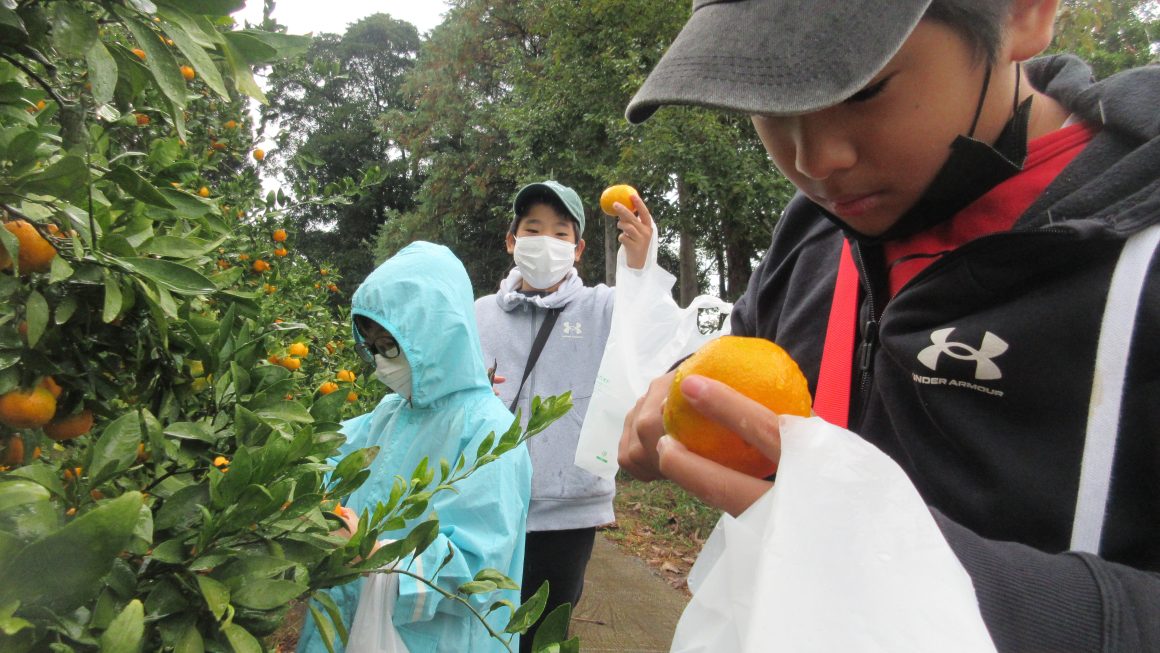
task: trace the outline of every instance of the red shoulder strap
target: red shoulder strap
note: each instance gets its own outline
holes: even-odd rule
[[[853,259],[849,242],[844,240],[841,251],[836,283],[826,333],[818,381],[814,401],[814,413],[829,422],[844,428],[848,426],[852,372],[856,337],[858,290],[859,292],[858,272]]]

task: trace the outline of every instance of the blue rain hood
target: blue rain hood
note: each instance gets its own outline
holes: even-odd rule
[[[412,400],[388,393],[372,412],[345,421],[343,455],[362,447],[380,446],[380,452],[370,467],[371,477],[349,498],[347,505],[359,513],[387,500],[397,475],[407,479],[425,456],[436,471],[442,458],[453,466],[461,453],[470,465],[480,444],[492,431],[499,437],[515,419],[492,391],[482,357],[469,278],[459,260],[446,247],[416,241],[374,270],[352,296],[352,314],[374,319],[394,336],[412,369]],[[420,556],[399,561],[399,566],[433,580],[451,594],[485,568],[493,568],[521,583],[526,519],[531,483],[531,461],[523,444],[456,485],[455,490],[435,494],[428,509],[440,517],[440,535]],[[401,575],[393,621],[410,653],[506,650],[464,608],[410,577]],[[330,591],[348,627],[352,622],[362,584],[360,580]],[[320,653],[326,650],[312,620],[308,618],[297,650]],[[473,596],[472,605],[482,613],[495,601],[507,599],[519,604],[518,590]],[[511,613],[501,609],[488,620],[494,630],[501,631]],[[384,537],[398,540],[410,530],[406,527]],[[451,560],[440,569],[450,551]]]

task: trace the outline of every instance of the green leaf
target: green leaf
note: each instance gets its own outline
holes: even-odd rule
[[[145,203],[162,208],[171,209],[175,208],[157,188],[133,169],[125,165],[116,165],[103,178],[111,181],[134,198]]]
[[[222,630],[235,653],[262,653],[262,647],[258,640],[250,633],[245,629],[234,623],[230,623],[223,627]]]
[[[124,257],[113,259],[119,264],[130,271],[146,277],[160,286],[180,294],[202,295],[211,293],[216,290],[216,286],[207,278],[199,272],[189,267],[168,260],[137,257]]]
[[[85,193],[89,178],[89,171],[83,159],[74,155],[65,155],[41,171],[25,177],[19,181],[20,192],[60,197],[67,199],[74,199],[79,198]]]
[[[133,13],[114,4],[113,9],[132,33],[138,45],[146,54],[145,63],[158,87],[169,101],[181,109],[186,106],[187,89],[177,62],[167,47],[161,42],[148,24],[141,20]]]
[[[230,601],[230,593],[227,587],[218,581],[203,575],[196,576],[198,585],[202,595],[206,602],[207,606],[216,619],[221,620],[225,613]]]
[[[78,4],[59,2],[51,4],[51,17],[53,41],[54,47],[67,57],[78,57],[84,55],[97,40],[97,22]]]
[[[142,602],[137,599],[133,599],[112,622],[100,638],[100,649],[102,653],[137,653],[143,647],[144,623],[144,610]]]
[[[571,612],[571,604],[565,603],[557,607],[545,617],[538,627],[532,643],[532,650],[538,651],[551,645],[563,642],[567,638]]]
[[[26,543],[45,536],[58,528],[60,520],[48,489],[37,483],[27,480],[9,480],[0,483],[0,533],[7,533],[19,542]],[[5,564],[0,561],[0,569]]]
[[[25,314],[27,326],[28,347],[34,347],[43,335],[50,318],[48,302],[38,291],[34,290],[27,296],[25,307]]]
[[[302,35],[293,35],[256,29],[245,29],[233,33],[243,35],[264,44],[266,48],[251,47],[251,51],[244,52],[250,59],[251,63],[269,63],[275,60],[293,58],[305,53],[313,41],[313,37]]]
[[[103,269],[105,293],[102,314],[102,321],[106,323],[111,323],[120,313],[123,306],[123,298],[121,288],[115,274],[111,270]]]
[[[185,628],[175,644],[174,653],[204,653],[205,649],[204,645],[204,641],[195,623],[190,623]]]
[[[292,581],[271,579],[261,579],[247,583],[232,595],[232,602],[239,606],[262,610],[270,610],[287,604],[307,591],[307,587]]]
[[[136,518],[143,501],[140,492],[129,492],[119,497],[99,504],[94,509],[79,516],[59,530],[33,542],[9,560],[4,572],[4,583],[0,583],[0,605],[16,599],[26,606],[43,606],[59,614],[64,614],[92,599],[103,586],[102,580],[111,568],[113,561],[129,541],[136,523]]]
[[[191,258],[203,255],[213,250],[223,242],[224,238],[210,241],[190,236],[169,236],[161,235],[153,238],[142,246],[143,253],[172,258]]]
[[[305,423],[312,423],[314,419],[304,406],[297,402],[291,401],[283,401],[278,404],[257,409],[253,412],[261,417],[272,419],[280,419],[288,422]]]
[[[178,48],[187,58],[202,80],[216,93],[220,96],[228,99],[228,92],[216,65],[204,48],[184,28],[180,22],[174,22],[166,25],[166,33],[171,37]]]
[[[129,412],[116,419],[105,427],[92,452],[92,460],[89,467],[91,471],[91,485],[95,487],[132,466],[136,458],[137,446],[142,440],[139,418],[136,412]]]
[[[214,30],[203,29],[196,19],[182,9],[180,5],[171,3],[161,0],[158,11],[160,16],[171,23],[175,24],[197,45],[206,49],[214,49],[222,39]]]
[[[209,499],[208,488],[203,484],[193,484],[176,491],[164,501],[154,516],[154,527],[157,532],[177,527],[192,527],[201,515],[200,506],[208,505]]]
[[[97,106],[107,104],[113,100],[118,74],[118,68],[115,60],[101,41],[97,39],[85,53],[85,57],[94,100]]]
[[[213,16],[226,16],[234,13],[243,8],[245,4],[245,0],[185,0],[183,6],[187,11],[197,14],[203,14]]]
[[[217,211],[214,204],[188,193],[171,188],[160,188],[161,192],[174,207],[179,217],[190,219],[197,219]]]
[[[546,604],[550,585],[545,581],[530,598],[515,611],[504,630],[507,633],[523,633],[538,620]]]
[[[230,39],[230,33],[225,33],[226,41],[222,43],[221,47],[232,72],[237,90],[257,100],[263,104],[269,104],[267,97],[253,77],[250,64],[240,52],[235,48]]]

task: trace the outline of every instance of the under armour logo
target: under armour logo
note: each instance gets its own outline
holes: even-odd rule
[[[992,361],[1007,350],[1009,345],[999,337],[989,332],[985,332],[980,348],[976,349],[964,343],[948,341],[949,336],[956,329],[952,327],[933,331],[930,336],[932,344],[921,351],[917,357],[919,361],[931,370],[936,370],[939,357],[944,354],[959,360],[976,362],[975,380],[994,380],[1002,377],[1001,369]]]
[[[582,334],[582,325],[578,321],[574,323],[566,321],[563,324],[563,334],[566,336],[570,335],[581,336]]]

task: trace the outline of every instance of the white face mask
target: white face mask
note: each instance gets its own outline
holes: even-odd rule
[[[403,355],[389,359],[377,353],[374,357],[376,366],[374,376],[381,382],[410,401],[412,395],[411,380],[411,368]]]
[[[515,239],[514,256],[515,263],[526,284],[536,289],[546,289],[561,281],[572,268],[575,262],[575,244],[548,236],[529,236]]]

